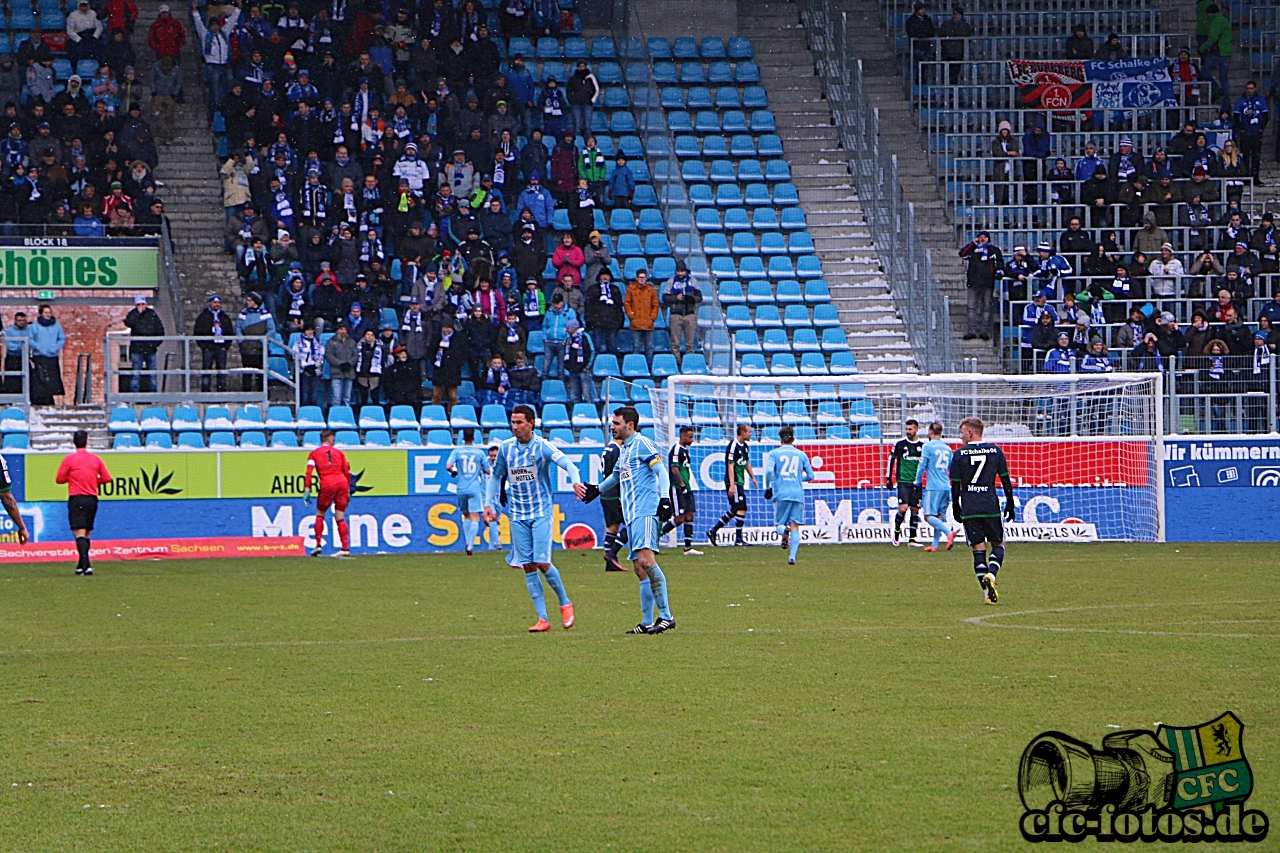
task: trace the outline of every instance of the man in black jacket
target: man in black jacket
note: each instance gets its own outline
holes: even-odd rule
[[[590,333],[599,353],[619,354],[617,346],[617,334],[626,322],[622,293],[619,287],[612,282],[612,273],[606,268],[601,270],[596,283],[587,288],[584,300],[584,319],[586,328]]]
[[[996,277],[1004,269],[1004,259],[998,247],[990,242],[989,232],[983,231],[959,252],[960,258],[967,260],[967,329],[963,339],[970,340],[980,336],[982,340],[991,340],[991,305]]]
[[[158,384],[156,380],[156,354],[160,345],[160,341],[143,341],[135,339],[161,337],[165,335],[165,329],[161,319],[155,310],[149,307],[145,296],[140,295],[135,298],[135,308],[129,312],[124,321],[133,338],[129,351],[131,366],[130,391],[135,394],[140,391],[153,392],[158,390]]]
[[[694,353],[698,347],[697,314],[704,297],[683,260],[677,260],[675,273],[669,286],[665,288],[662,297],[662,303],[669,308],[669,334],[672,353],[679,364],[682,353]]]
[[[226,368],[227,364],[227,354],[231,339],[234,335],[234,320],[223,312],[220,297],[215,293],[209,295],[207,308],[196,318],[193,333],[196,337],[211,339],[197,341],[197,345],[202,352],[202,372],[201,386],[203,392],[209,392],[211,384],[210,368],[217,368],[217,392],[225,392],[227,388]]]

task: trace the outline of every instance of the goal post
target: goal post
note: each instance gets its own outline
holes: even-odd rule
[[[782,426],[793,427],[797,446],[810,455],[818,477],[806,489],[806,541],[831,542],[888,541],[890,524],[898,505],[897,489],[887,488],[888,465],[894,444],[905,435],[907,421],[916,420],[923,441],[932,422],[941,423],[945,440],[958,447],[958,424],[964,417],[980,417],[986,426],[984,438],[1003,447],[1016,494],[1017,520],[1007,528],[1010,540],[1087,541],[1164,541],[1163,417],[1160,374],[1112,374],[1013,376],[981,374],[869,374],[837,378],[672,376],[651,393],[655,436],[670,448],[683,426],[695,429],[695,480],[708,494],[698,496],[699,516],[718,516],[724,510],[714,493],[723,489],[724,448],[740,424],[752,426],[752,464],[758,476]],[[772,505],[763,499],[762,483],[754,493],[749,487],[747,526],[761,542],[771,541]]]

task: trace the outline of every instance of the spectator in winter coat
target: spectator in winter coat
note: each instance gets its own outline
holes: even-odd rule
[[[357,342],[349,334],[348,327],[343,323],[339,323],[335,336],[328,341],[325,347],[324,360],[329,367],[330,377],[330,405],[351,405],[353,387],[355,379],[358,354]]]
[[[538,228],[546,232],[552,228],[554,219],[555,202],[551,193],[541,185],[541,174],[536,171],[529,175],[529,186],[517,197],[516,210],[530,209]]]
[[[1028,181],[1040,181],[1045,170],[1044,163],[1051,154],[1051,139],[1043,119],[1037,119],[1030,130],[1025,133],[1022,140],[1022,155],[1029,159],[1023,160],[1023,180]],[[1023,191],[1027,204],[1035,204],[1038,200],[1038,192],[1036,187],[1028,187]]]
[[[595,354],[590,335],[586,333],[579,321],[575,319],[568,321],[566,328],[567,335],[560,354],[568,382],[568,395],[571,403],[595,403],[595,389],[591,369]]]
[[[545,82],[538,106],[541,112],[544,133],[554,138],[560,138],[564,125],[564,115],[569,106],[565,97],[564,91],[559,88],[555,76],[549,76]]]
[[[515,244],[511,253],[511,259],[516,271],[519,281],[537,280],[541,277],[547,258],[545,243],[536,233],[533,229],[525,227],[521,232],[520,237]]]
[[[653,331],[659,311],[659,300],[657,292],[653,285],[649,282],[647,269],[640,269],[636,274],[634,282],[627,287],[624,303],[625,312],[629,318],[634,351],[643,351],[648,363],[652,364],[653,354]]]
[[[450,316],[444,319],[440,338],[437,342],[432,360],[432,404],[439,405],[444,404],[447,414],[457,402],[457,393],[461,380],[462,367],[467,361],[466,345],[463,335],[456,331],[454,318]]]
[[[523,353],[528,339],[528,332],[521,320],[520,315],[514,311],[510,311],[507,316],[506,322],[498,328],[496,344],[496,348],[500,358],[508,365],[514,365],[517,353]]]
[[[549,154],[544,144],[542,131],[534,128],[530,141],[520,150],[519,155],[521,170],[525,181],[531,181],[535,173],[542,177],[548,177],[550,173],[549,168]]]
[[[561,237],[561,245],[557,247],[552,257],[552,263],[556,271],[557,281],[561,281],[566,273],[570,275],[574,283],[580,285],[582,280],[581,270],[585,263],[585,258],[582,249],[575,245],[573,235],[566,231]]]
[[[599,353],[620,355],[617,345],[617,334],[624,327],[626,319],[621,289],[612,282],[612,274],[606,267],[601,272],[595,283],[591,284],[585,292],[583,316],[586,328],[590,333]]]
[[[1108,36],[1105,42],[1098,47],[1092,59],[1103,61],[1117,61],[1129,58],[1129,49],[1121,43],[1118,33],[1112,32]]]
[[[392,352],[394,360],[388,368],[384,369],[383,380],[383,389],[385,402],[387,406],[402,405],[412,406],[417,416],[421,402],[421,393],[422,379],[418,367],[409,357],[405,346],[394,347]]]
[[[530,278],[526,281],[522,291],[519,306],[519,314],[522,324],[528,332],[541,331],[543,318],[547,312],[547,305],[545,296],[536,278]]]
[[[220,297],[216,294],[209,294],[207,308],[196,319],[193,329],[193,335],[204,340],[197,340],[197,345],[202,353],[202,372],[201,387],[203,392],[209,392],[211,387],[211,369],[217,369],[217,392],[225,392],[227,388],[226,368],[227,364],[227,354],[234,331],[233,320],[223,312]]]
[[[676,260],[676,273],[662,295],[662,303],[668,307],[668,313],[671,351],[679,364],[682,354],[694,353],[698,348],[698,337],[697,318],[699,307],[703,300],[703,296],[696,281],[689,272],[684,260]]]
[[[553,293],[550,305],[542,319],[542,326],[544,345],[544,358],[543,375],[548,378],[559,378],[561,374],[563,347],[564,342],[567,337],[567,322],[578,319],[578,315],[565,304],[563,295]]]
[[[989,232],[983,231],[960,251],[960,257],[967,261],[967,304],[968,326],[963,338],[970,340],[979,337],[989,341],[991,333],[991,305],[996,279],[1004,267],[1003,257],[998,247],[991,243]],[[1078,220],[1073,218],[1072,222],[1078,226]]]
[[[480,214],[479,219],[485,241],[489,243],[496,252],[501,253],[505,252],[509,253],[512,247],[512,226],[509,214],[502,210],[502,200],[496,197],[491,199],[488,208]]]
[[[608,194],[607,203],[613,207],[630,208],[636,185],[633,173],[626,163],[625,155],[618,153],[614,172],[608,179],[607,186]]]
[[[557,294],[561,296],[568,307],[572,309],[579,318],[584,317],[585,300],[580,282],[575,282],[570,272],[566,270],[559,282],[553,291],[552,296],[553,302]]]
[[[600,231],[590,230],[588,240],[583,250],[585,269],[583,276],[583,284],[588,287],[595,282],[602,271],[608,268],[612,260],[610,250],[602,241]]]
[[[566,131],[551,155],[551,189],[558,206],[568,207],[578,183],[577,152],[572,131]]]
[[[134,393],[159,390],[156,379],[156,354],[160,345],[159,341],[131,341],[129,351],[131,373],[130,390]],[[135,298],[135,308],[129,312],[124,321],[125,326],[129,329],[133,338],[147,338],[162,337],[166,334],[163,322],[155,310],[150,308],[145,297],[140,295]]]
[[[1073,29],[1073,35],[1066,40],[1064,47],[1064,58],[1070,60],[1092,60],[1095,50],[1092,39],[1088,37],[1084,24],[1076,24]]]
[[[323,384],[322,373],[325,356],[325,345],[320,340],[313,326],[308,325],[303,328],[301,334],[295,339],[292,347],[299,385],[300,405],[323,405]]]
[[[579,60],[574,73],[567,82],[566,87],[568,100],[572,108],[573,126],[577,133],[585,137],[590,134],[594,105],[598,99],[602,90],[595,76],[589,69],[585,60]]]
[[[158,16],[148,29],[148,44],[155,54],[158,61],[167,57],[177,61],[180,56],[180,51],[186,40],[186,33],[183,24],[172,15],[167,4],[161,4]]]

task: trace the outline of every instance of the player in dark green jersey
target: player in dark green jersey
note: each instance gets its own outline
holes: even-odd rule
[[[696,510],[695,498],[692,486],[691,458],[689,448],[694,440],[694,429],[688,425],[680,429],[678,442],[669,451],[668,462],[672,494],[672,502],[676,514],[664,524],[661,533],[665,535],[683,524],[684,556],[701,556],[703,552],[693,548],[693,527]]]
[[[894,521],[893,544],[896,548],[900,543],[902,526],[906,513],[910,511],[910,522],[908,530],[908,544],[917,547],[923,547],[923,543],[917,543],[915,539],[919,523],[922,489],[915,482],[924,442],[917,438],[918,422],[913,418],[905,422],[905,438],[896,442],[889,460],[886,476],[887,487],[893,488],[896,479],[899,504]]]
[[[979,418],[969,417],[960,422],[959,429],[964,445],[954,453],[950,470],[952,489],[953,515],[956,521],[963,523],[967,540],[973,551],[974,570],[984,594],[986,604],[998,603],[997,578],[1005,556],[1002,516],[995,481],[999,476],[1005,497],[1003,518],[1013,522],[1015,515],[1014,491],[1004,454],[998,446],[983,441],[984,424]]]
[[[737,427],[735,439],[727,444],[725,452],[725,476],[726,492],[729,508],[707,532],[708,539],[712,547],[718,545],[717,538],[719,531],[731,521],[736,522],[735,546],[744,546],[743,534],[747,505],[745,490],[748,482],[755,488],[756,478],[750,464],[750,454],[748,445],[751,435],[751,426],[743,424]]]

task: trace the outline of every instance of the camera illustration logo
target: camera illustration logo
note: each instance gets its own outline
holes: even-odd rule
[[[1059,841],[1078,842],[1092,835],[1097,841],[1194,842],[1260,842],[1268,836],[1269,819],[1262,811],[1244,808],[1253,788],[1253,775],[1244,751],[1242,722],[1230,711],[1213,720],[1196,726],[1177,728],[1159,724],[1155,731],[1139,730],[1116,732],[1104,738],[1101,750],[1061,732],[1049,731],[1034,737],[1023,752],[1019,770],[1019,791],[1025,809],[1020,822],[1022,836],[1029,842]]]

